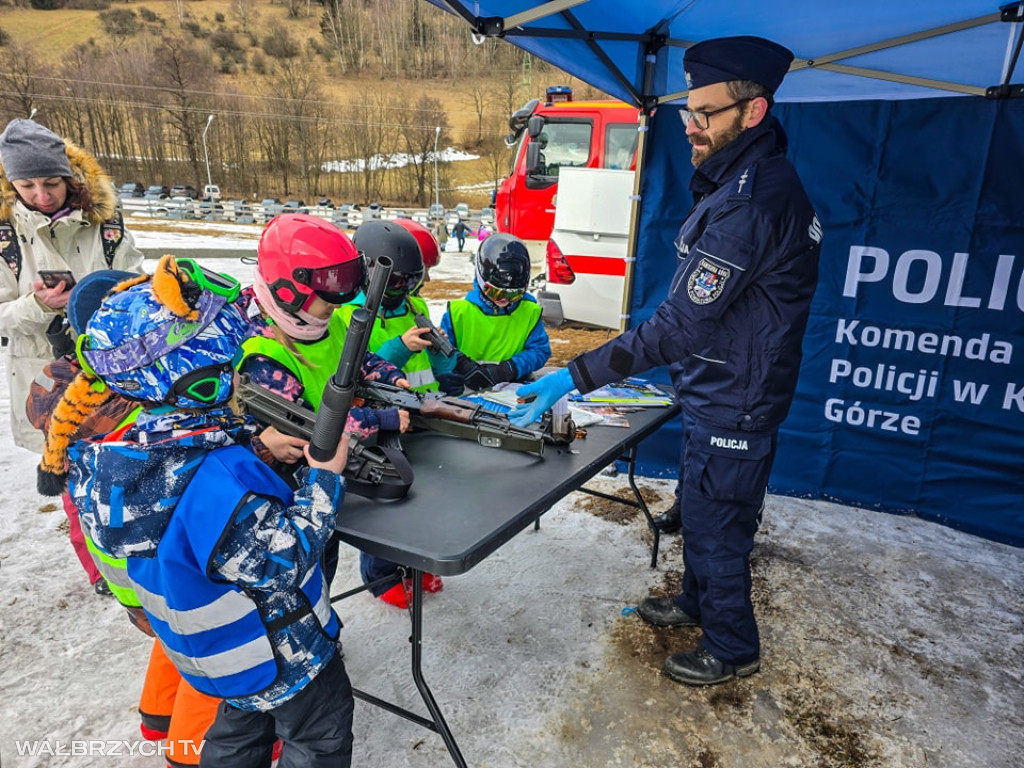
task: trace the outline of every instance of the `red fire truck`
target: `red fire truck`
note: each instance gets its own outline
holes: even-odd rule
[[[510,146],[519,141],[511,175],[502,182],[495,196],[496,224],[498,231],[514,234],[528,244],[536,273],[544,269],[546,247],[553,227],[559,170],[566,167],[581,168],[634,169],[637,141],[637,108],[615,101],[572,101],[572,91],[564,86],[549,87],[544,104],[538,99],[530,101],[512,115],[509,122],[512,132],[505,141]]]

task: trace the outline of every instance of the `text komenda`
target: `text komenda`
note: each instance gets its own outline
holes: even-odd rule
[[[966,339],[957,335],[915,331],[862,324],[861,320],[849,320],[840,318],[837,322],[835,342],[858,346],[915,352],[984,361],[1000,364],[1011,364],[1013,348],[1011,343],[997,340],[993,341],[988,333]]]

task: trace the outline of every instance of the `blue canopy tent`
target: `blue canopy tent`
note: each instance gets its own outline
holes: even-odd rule
[[[640,110],[642,133],[631,248],[636,260],[627,278],[630,326],[646,320],[664,297],[664,278],[674,270],[673,238],[692,201],[686,185],[692,171],[678,110],[687,93],[681,59],[686,47],[703,39],[736,34],[760,35],[783,43],[797,55],[773,109],[789,134],[790,152],[825,227],[821,276],[804,345],[804,359],[796,401],[782,430],[771,490],[926,517],[993,539],[1024,547],[1024,245],[1024,86],[1014,74],[1021,53],[1024,3],[1001,6],[981,0],[935,0],[924,4],[866,0],[813,4],[785,0],[645,0],[553,0],[541,4],[530,0],[430,1],[465,19],[476,36],[499,36]],[[643,471],[668,476],[677,470],[679,425],[662,431],[643,447]]]

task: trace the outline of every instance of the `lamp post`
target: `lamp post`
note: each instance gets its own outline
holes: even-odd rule
[[[208,186],[212,186],[212,178],[210,173],[210,169],[206,138],[207,132],[214,118],[214,114],[209,114],[205,127],[202,134],[202,138],[204,149],[204,155],[208,181]]]
[[[439,137],[441,130],[441,126],[436,126],[435,131],[435,138],[433,155],[434,165],[434,178],[435,200],[435,204],[439,204],[438,172],[437,146]]]

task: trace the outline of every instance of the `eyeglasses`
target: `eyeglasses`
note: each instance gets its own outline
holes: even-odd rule
[[[709,111],[698,110],[694,111],[685,108],[679,113],[684,126],[688,126],[692,120],[699,131],[706,130],[709,126],[711,117],[736,107],[752,100],[751,98],[745,98],[721,108]]]
[[[231,276],[206,269],[190,258],[176,258],[176,263],[179,271],[185,274],[202,289],[208,290],[217,295],[225,297],[229,302],[233,302],[238,298],[241,288],[240,282]]]
[[[523,289],[509,289],[496,286],[488,282],[484,282],[482,289],[483,294],[492,301],[497,302],[503,300],[512,303],[521,299],[525,292]]]

